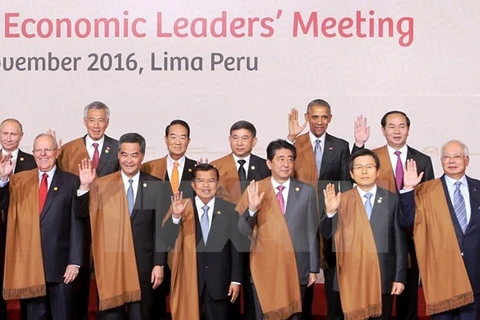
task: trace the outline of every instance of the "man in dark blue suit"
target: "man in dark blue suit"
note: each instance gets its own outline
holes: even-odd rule
[[[414,227],[414,238],[418,263],[423,282],[428,314],[435,320],[472,319],[477,319],[478,314],[478,301],[480,290],[480,257],[478,250],[480,243],[480,181],[467,177],[465,172],[469,162],[468,148],[461,141],[450,141],[443,146],[441,158],[444,175],[439,179],[432,180],[419,185],[424,173],[418,174],[415,160],[408,160],[404,177],[404,188],[400,192],[402,211],[399,222],[405,227]]]

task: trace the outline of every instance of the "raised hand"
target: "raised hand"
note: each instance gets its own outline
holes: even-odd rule
[[[92,163],[90,159],[84,158],[78,166],[79,175],[80,181],[80,189],[83,190],[88,190],[90,186],[90,185],[94,180],[96,177],[96,172],[92,165]]]
[[[261,204],[263,200],[265,193],[266,192],[263,192],[259,195],[258,184],[259,183],[254,180],[252,180],[248,186],[247,189],[248,200],[249,210],[253,212],[256,212]]]
[[[367,122],[367,118],[362,115],[359,115],[355,121],[354,124],[354,129],[355,145],[358,147],[363,147],[365,143],[366,143],[370,136],[370,127],[369,127]]]
[[[336,212],[339,206],[341,198],[341,191],[336,194],[335,193],[335,189],[334,184],[330,183],[329,183],[323,191],[324,195],[325,204],[325,208],[327,213],[332,213]]]
[[[172,209],[172,216],[177,219],[181,218],[182,215],[186,207],[187,201],[186,199],[183,199],[183,192],[181,191],[177,191],[172,197],[171,195]]]
[[[294,141],[299,134],[304,130],[307,124],[306,120],[302,126],[299,125],[298,118],[298,111],[296,108],[292,108],[288,116],[289,132],[288,137],[287,137],[289,141],[294,142]]]
[[[7,181],[8,177],[13,173],[14,165],[13,163],[11,154],[2,158],[0,162],[0,180],[5,181]]]
[[[208,164],[208,158],[202,159],[204,158],[200,158],[197,162],[196,165],[202,164],[204,163]]]
[[[411,159],[408,159],[404,168],[404,190],[411,190],[420,183],[423,177],[424,173],[424,171],[417,175],[417,168],[415,160]]]
[[[58,150],[60,150],[62,146],[62,139],[60,139],[58,140],[56,135],[56,131],[52,129],[48,129],[46,133],[52,135],[57,141],[57,146]]]

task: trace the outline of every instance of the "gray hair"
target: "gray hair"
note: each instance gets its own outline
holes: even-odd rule
[[[466,156],[469,156],[469,151],[467,146],[462,142],[458,140],[451,140],[442,145],[441,151],[441,157],[443,157],[444,151],[447,145],[454,143],[459,145],[463,148],[465,157]]]
[[[84,119],[88,118],[87,117],[88,111],[91,109],[100,110],[104,110],[106,114],[107,120],[108,121],[110,116],[110,112],[108,107],[103,103],[99,101],[94,101],[86,106],[84,109]]]

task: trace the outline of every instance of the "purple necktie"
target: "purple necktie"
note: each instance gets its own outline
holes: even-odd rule
[[[395,178],[396,182],[397,190],[401,190],[402,188],[404,172],[403,171],[403,165],[400,156],[401,152],[396,150],[394,154],[397,156],[397,160],[395,172]]]

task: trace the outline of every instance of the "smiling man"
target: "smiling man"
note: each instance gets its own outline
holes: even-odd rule
[[[352,155],[349,163],[350,175],[358,186],[344,193],[335,193],[334,184],[329,184],[324,192],[326,214],[323,218],[320,227],[322,235],[328,239],[333,238],[337,261],[337,266],[334,289],[340,293],[343,311],[346,319],[391,319],[394,296],[402,293],[406,280],[407,258],[406,235],[399,222],[399,203],[397,195],[377,186],[376,181],[381,164],[376,154],[368,149],[362,149]]]

